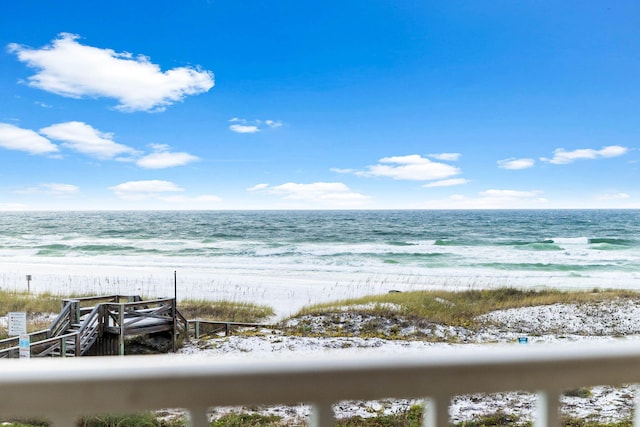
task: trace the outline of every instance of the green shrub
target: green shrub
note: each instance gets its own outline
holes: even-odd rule
[[[273,415],[245,414],[228,414],[210,423],[212,427],[268,427],[283,426],[281,417]]]
[[[422,421],[423,409],[421,405],[412,405],[412,406],[403,411],[392,414],[380,414],[374,417],[366,417],[356,416],[342,419],[337,421],[336,426],[341,427],[418,427],[422,426]]]
[[[461,427],[489,427],[512,426],[523,426],[531,424],[529,423],[521,423],[516,415],[501,413],[503,412],[497,412],[497,413],[485,416],[480,418],[476,420],[468,421],[458,424]]]
[[[104,415],[83,417],[76,422],[76,427],[184,427],[183,421],[174,421],[168,422],[160,420],[152,413],[142,413],[131,415]],[[2,424],[14,427],[36,427],[51,426],[50,422],[44,419],[38,418],[21,418],[8,421],[12,424]]]
[[[568,390],[563,393],[565,396],[570,397],[587,398],[591,396],[592,394],[590,389],[585,387],[580,388]]]

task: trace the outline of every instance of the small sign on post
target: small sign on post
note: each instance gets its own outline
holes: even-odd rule
[[[9,312],[7,316],[8,320],[8,334],[11,336],[17,336],[22,335],[27,333],[27,327],[26,312]]]
[[[521,344],[528,344],[529,340],[528,341],[528,337],[518,337],[518,343]]]
[[[22,359],[26,358],[30,358],[30,336],[27,334],[23,334],[19,335],[19,358]]]

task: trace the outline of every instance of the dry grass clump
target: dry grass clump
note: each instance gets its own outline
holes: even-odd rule
[[[274,310],[270,307],[241,302],[221,301],[195,300],[183,300],[178,303],[178,310],[188,319],[212,320],[255,323],[263,321],[275,315]]]
[[[44,329],[48,326],[49,322],[43,315],[60,312],[60,297],[48,293],[42,294],[32,294],[24,292],[0,290],[0,316],[6,316],[10,312],[26,312],[28,323],[27,328],[28,332],[32,332]],[[8,337],[6,327],[0,327],[0,340]]]
[[[521,290],[513,288],[499,288],[501,289],[454,291],[428,291],[398,292],[310,306],[305,308],[291,318],[296,318],[304,316],[325,316],[332,313],[343,313],[347,311],[364,315],[371,315],[383,318],[394,318],[400,316],[406,320],[423,321],[452,326],[473,327],[478,316],[497,310],[564,303],[574,304],[600,302],[618,299],[631,299],[640,300],[640,294],[631,291],[617,290],[593,291],[588,292],[578,291],[568,292],[556,290]]]
[[[24,292],[0,290],[0,316],[6,316],[8,312],[25,312],[29,314],[42,314],[60,312],[60,296],[55,296],[49,293],[39,294],[32,294]]]

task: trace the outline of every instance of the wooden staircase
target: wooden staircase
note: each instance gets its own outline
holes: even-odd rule
[[[172,333],[175,348],[176,335],[180,333],[188,334],[188,321],[177,311],[175,299],[171,298],[148,300],[142,300],[140,296],[109,295],[107,296],[67,299],[62,300],[62,311],[47,329],[29,334],[31,341],[30,347],[31,357],[74,357],[90,355],[107,355],[124,354],[125,337],[166,331]],[[19,356],[18,337],[0,340],[0,358],[15,358]]]

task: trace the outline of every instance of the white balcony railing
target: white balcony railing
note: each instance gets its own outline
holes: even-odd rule
[[[426,426],[447,426],[449,421],[448,406],[452,396],[472,393],[512,391],[538,392],[539,399],[535,425],[556,426],[559,422],[559,397],[563,391],[588,386],[640,383],[640,344],[576,345],[572,347],[534,345],[490,346],[479,348],[458,348],[446,351],[430,350],[419,356],[378,357],[368,352],[359,357],[343,357],[332,355],[301,359],[224,360],[183,356],[95,357],[56,359],[0,360],[0,417],[47,417],[58,427],[69,426],[80,416],[103,413],[127,413],[166,408],[185,408],[190,414],[190,425],[196,427],[208,426],[207,409],[217,406],[268,405],[307,403],[312,405],[311,426],[333,426],[332,404],[344,400],[372,400],[390,398],[424,398],[428,404],[425,422]],[[636,414],[635,425],[640,426]]]

